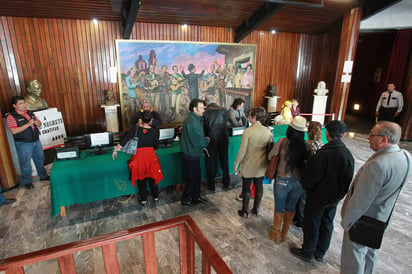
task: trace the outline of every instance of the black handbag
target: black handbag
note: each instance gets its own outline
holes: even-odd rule
[[[138,129],[139,127],[137,126],[135,133],[135,134],[121,149],[121,151],[126,153],[130,155],[135,155],[138,147],[138,143],[139,139],[137,136]]]
[[[371,217],[363,215],[361,218],[356,221],[354,225],[350,228],[349,232],[349,236],[351,241],[371,248],[378,249],[381,247],[383,236],[395,206],[400,193],[409,173],[409,159],[404,151],[408,163],[408,167],[405,178],[399,188],[399,190],[392,209],[387,221],[383,222]],[[353,194],[353,187],[352,192]]]
[[[349,236],[351,241],[366,246],[376,249],[379,249],[381,246],[383,236],[387,226],[387,221],[386,223],[370,217],[364,215],[349,229]]]

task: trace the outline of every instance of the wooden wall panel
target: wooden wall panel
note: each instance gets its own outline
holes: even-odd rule
[[[105,128],[103,111],[100,106],[104,101],[104,89],[112,89],[117,93],[118,86],[109,82],[109,66],[116,66],[115,39],[121,38],[121,28],[120,23],[112,22],[100,22],[96,27],[91,21],[82,20],[1,17],[0,33],[2,46],[0,63],[2,75],[6,76],[0,81],[1,93],[1,107],[6,112],[11,110],[9,103],[12,96],[17,95],[26,96],[25,82],[30,79],[38,79],[43,85],[43,96],[51,107],[57,107],[63,114],[68,135],[79,135],[84,133],[101,131]]]
[[[114,91],[116,99],[119,100],[118,84],[109,83],[109,68],[116,65],[115,40],[121,38],[123,29],[120,22],[100,21],[97,26],[88,20],[6,17],[0,17],[0,36],[1,40],[0,61],[0,70],[3,76],[0,80],[0,108],[5,112],[12,110],[8,103],[13,95],[26,95],[25,81],[29,79],[38,79],[43,85],[42,97],[46,99],[50,107],[57,107],[63,114],[68,135],[74,136],[86,133],[103,131],[105,127],[104,113],[100,106],[104,101],[104,89],[110,89]],[[312,102],[308,102],[315,85],[319,79],[327,79],[336,72],[325,65],[337,58],[334,52],[339,43],[339,34],[312,35],[292,33],[273,33],[254,31],[241,42],[258,45],[255,68],[255,86],[254,105],[264,105],[264,95],[269,85],[277,84],[281,104],[284,100],[297,97],[305,110]],[[135,23],[130,39],[143,40],[159,40],[231,43],[234,39],[234,29],[201,26],[189,26],[185,29],[180,25],[172,25],[148,23]]]
[[[339,48],[340,30],[340,25],[338,25],[326,33],[319,35],[312,35],[304,34],[300,35],[298,58],[298,63],[296,75],[296,81],[295,92],[290,94],[300,102],[301,111],[304,113],[310,113],[312,112],[314,88],[316,88],[319,81],[325,81],[329,92],[328,106],[332,105],[330,99],[333,92],[333,88],[335,84],[335,72],[337,64],[337,59]]]
[[[264,97],[266,94],[268,86],[276,85],[278,94],[280,97],[278,104],[278,111],[280,103],[290,98],[294,91],[296,71],[297,61],[297,53],[299,45],[299,34],[291,33],[279,33],[273,34],[270,32],[259,32],[255,31],[241,41],[242,43],[253,44],[257,44],[257,50],[255,74],[256,76],[254,101],[256,106],[261,105],[265,106],[265,102]]]
[[[344,61],[349,60],[354,61],[359,33],[359,29],[362,12],[362,8],[353,8],[350,12],[346,13],[343,19],[341,34],[340,38],[339,49],[338,61],[337,66],[335,70],[336,71],[335,84],[331,98],[332,100],[331,108],[331,112],[337,113],[336,119],[344,120],[344,116],[346,112],[347,103],[348,95],[350,87],[350,83],[342,83],[341,80],[343,73]]]

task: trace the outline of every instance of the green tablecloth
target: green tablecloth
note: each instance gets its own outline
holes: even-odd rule
[[[110,150],[107,154],[99,155],[82,153],[79,160],[54,161],[50,175],[51,203],[51,217],[60,213],[60,207],[80,203],[86,203],[120,196],[135,193],[138,191],[131,185],[127,162],[130,156],[120,151],[116,160],[112,159]],[[164,175],[164,179],[158,184],[159,188],[180,184],[185,181],[185,172],[184,164],[181,158],[179,142],[174,142],[172,146],[168,148],[159,148],[156,152],[159,158]],[[229,137],[229,145],[228,149],[229,159],[229,172],[233,174],[233,164],[240,146],[241,136]],[[280,138],[286,135],[287,125],[273,127],[273,134],[275,143]],[[202,158],[202,178],[206,177],[205,165]]]

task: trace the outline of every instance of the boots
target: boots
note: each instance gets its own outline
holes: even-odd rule
[[[282,213],[278,213],[274,212],[273,223],[273,229],[268,231],[269,237],[270,239],[275,241],[277,245],[278,244],[279,244],[281,239],[281,235],[280,230],[282,223],[283,217],[284,219],[284,214]]]
[[[260,205],[262,199],[263,193],[257,193],[255,194],[254,205],[252,210],[252,214],[254,214],[257,218],[258,214]]]
[[[283,222],[283,225],[281,233],[281,239],[284,241],[286,239],[289,229],[290,226],[293,220],[295,213],[296,212],[291,212],[285,211]]]

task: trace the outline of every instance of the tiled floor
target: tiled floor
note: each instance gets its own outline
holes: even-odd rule
[[[224,191],[219,183],[215,194],[204,189],[205,196],[211,201],[207,204],[191,208],[183,207],[179,203],[180,193],[163,190],[160,195],[161,203],[155,208],[152,204],[147,208],[139,207],[135,198],[126,203],[119,203],[117,198],[81,205],[74,205],[67,208],[67,217],[50,217],[50,190],[48,182],[35,183],[34,191],[23,188],[16,188],[4,194],[8,197],[16,197],[19,201],[12,205],[0,207],[0,259],[88,238],[186,214],[191,216],[234,273],[338,273],[340,264],[340,251],[342,236],[342,229],[339,224],[340,220],[340,204],[335,221],[335,226],[330,249],[326,255],[324,263],[306,263],[292,256],[289,252],[289,247],[298,246],[302,243],[302,232],[299,228],[292,226],[287,241],[279,245],[268,239],[266,229],[272,224],[273,204],[272,186],[266,184],[260,217],[241,218],[236,214],[242,203],[234,199],[240,192],[240,177],[233,176],[231,189]],[[395,211],[391,227],[387,232],[380,252],[377,273],[410,273],[412,268],[411,253],[412,224],[411,220],[412,212],[412,187],[410,178],[409,183],[401,194]],[[157,262],[159,273],[179,273],[177,235],[176,229],[171,231],[156,233]],[[141,240],[137,239],[123,242],[117,246],[121,273],[143,273],[144,269]],[[344,141],[355,157],[357,170],[372,153],[365,135],[370,130],[365,128],[363,134],[356,134],[354,138],[345,137]],[[76,254],[75,261],[79,273],[104,273],[100,253],[97,249]],[[27,273],[59,273],[57,262],[48,262],[31,266],[26,268]],[[200,273],[200,256],[197,256],[196,273]],[[412,153],[412,143],[401,144]],[[349,129],[357,127],[348,121]]]

